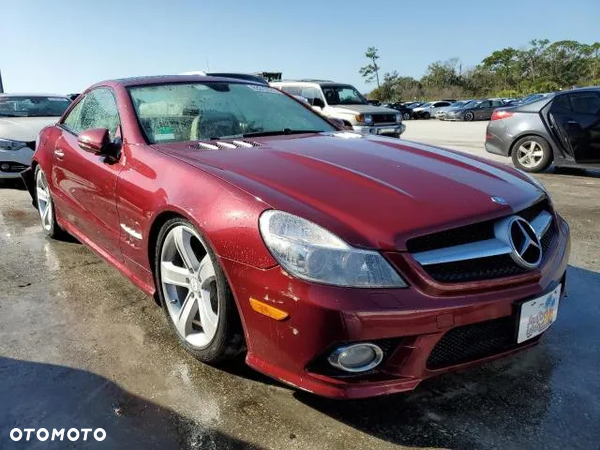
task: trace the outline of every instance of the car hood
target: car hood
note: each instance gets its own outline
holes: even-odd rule
[[[334,105],[327,108],[343,113],[354,114],[359,113],[363,113],[374,114],[378,113],[383,114],[394,114],[398,112],[393,109],[389,108],[381,107],[370,105]]]
[[[0,116],[0,138],[16,140],[28,142],[36,140],[39,133],[44,127],[56,123],[60,117],[4,117]]]
[[[246,191],[269,207],[283,210],[299,215],[328,229],[355,246],[391,250],[406,250],[405,241],[412,237],[502,216],[526,207],[543,197],[544,193],[517,171],[506,166],[490,164],[458,152],[395,139],[376,137],[359,137],[354,133],[336,133],[255,139],[256,147],[216,150],[200,150],[190,147],[190,143],[156,145],[155,148],[211,173]],[[501,196],[509,205],[492,202],[491,196]]]

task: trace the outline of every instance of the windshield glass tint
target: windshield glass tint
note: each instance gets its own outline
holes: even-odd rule
[[[326,100],[329,105],[356,105],[369,104],[366,100],[356,89],[351,86],[343,86],[323,86],[322,89],[325,96]]]
[[[62,97],[34,96],[0,96],[0,116],[19,117],[60,117],[71,104],[70,98]]]
[[[336,130],[329,123],[313,112],[274,88],[263,86],[232,83],[184,83],[133,87],[129,89],[139,122],[150,143],[157,143],[241,137],[245,134],[258,133],[295,132],[303,130],[321,132]]]

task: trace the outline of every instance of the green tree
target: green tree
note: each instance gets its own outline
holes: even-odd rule
[[[377,62],[378,58],[379,60],[378,49],[374,47],[368,47],[368,48],[365,54],[366,58],[372,61],[367,65],[360,68],[359,73],[364,77],[366,82],[370,84],[373,80],[377,80],[377,87],[380,88],[379,71],[380,68]]]

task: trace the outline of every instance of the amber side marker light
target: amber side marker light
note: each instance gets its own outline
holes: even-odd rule
[[[284,311],[269,305],[253,298],[249,299],[252,309],[261,314],[279,321],[286,319],[290,315]]]

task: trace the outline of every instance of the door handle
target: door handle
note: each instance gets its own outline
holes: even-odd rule
[[[55,154],[56,158],[62,160],[64,158],[65,154],[63,150],[59,149],[55,149],[54,152],[54,156]]]

